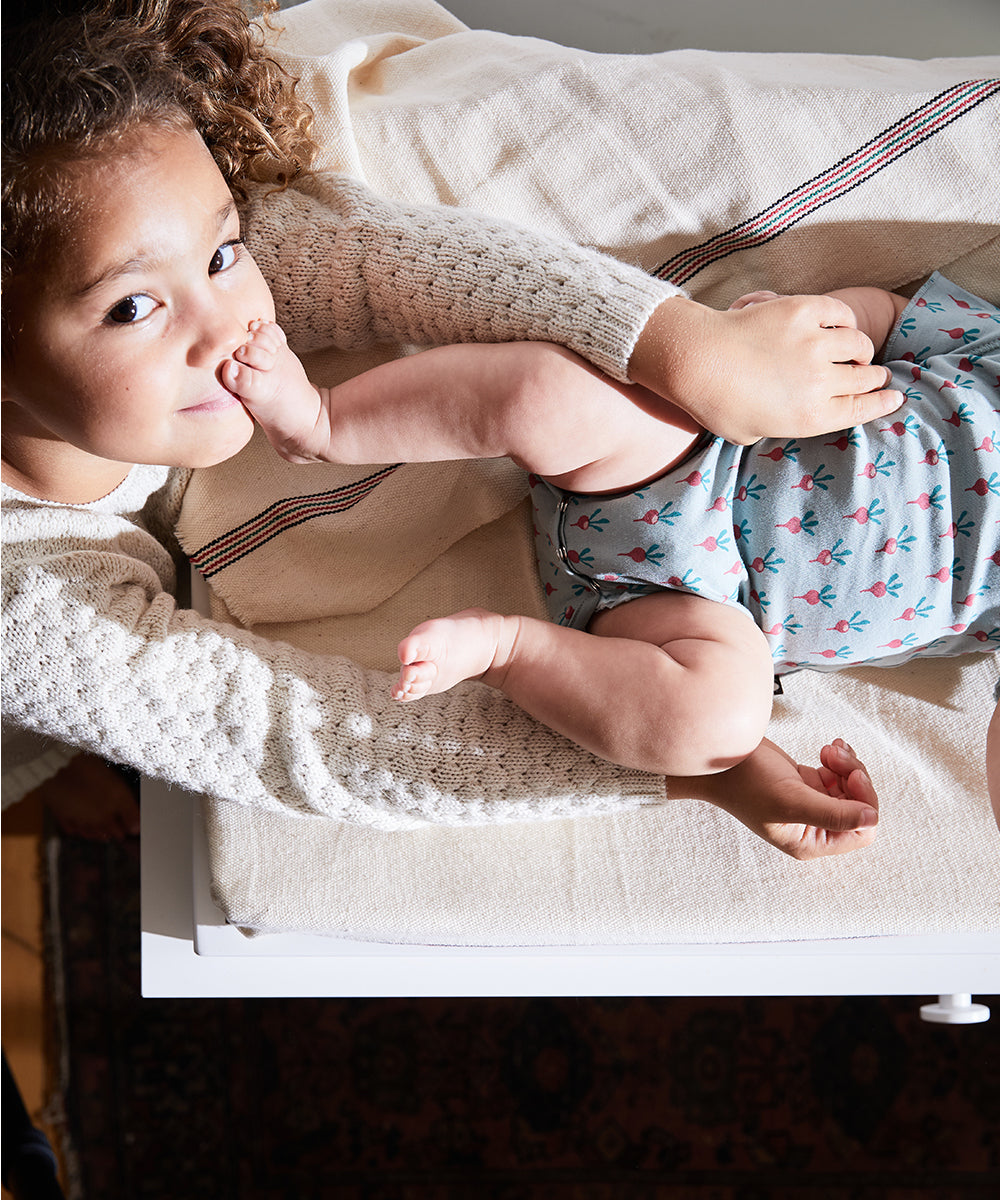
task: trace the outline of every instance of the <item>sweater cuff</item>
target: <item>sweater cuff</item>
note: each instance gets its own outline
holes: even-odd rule
[[[578,321],[560,331],[564,336],[552,338],[575,349],[606,374],[621,383],[632,383],[628,369],[637,341],[653,313],[665,300],[676,297],[687,297],[687,293],[674,285],[651,276],[641,269],[623,266],[620,277],[601,300],[601,319],[582,327]],[[558,321],[553,324],[553,334],[558,327]]]

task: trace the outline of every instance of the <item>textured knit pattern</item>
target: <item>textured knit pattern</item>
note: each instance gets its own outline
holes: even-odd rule
[[[486,687],[471,685],[412,709],[389,701],[388,677],[343,660],[316,656],[202,618],[176,606],[173,532],[188,474],[138,466],[112,495],[89,505],[48,504],[3,488],[3,619],[4,803],[12,802],[67,760],[66,746],[84,748],[211,797],[298,815],[330,815],[388,830],[433,823],[494,822],[624,809],[664,799],[662,780],[587,757]],[[439,215],[382,204],[351,180],[332,176],[322,184],[325,201],[288,192],[250,209],[249,241],[267,276],[274,278],[280,317],[296,347],[359,346],[378,338],[429,340],[562,337],[621,373],[651,306],[676,291],[614,262],[546,239],[454,213]],[[504,277],[504,253],[515,245],[526,248]]]
[[[267,194],[259,190],[246,206],[247,243],[273,291],[278,319],[299,354],[333,345],[355,351],[378,341],[424,345],[466,341],[490,342],[544,340],[569,346],[616,379],[625,380],[634,343],[650,314],[665,298],[683,294],[673,285],[654,279],[641,269],[503,221],[452,208],[410,205],[384,200],[347,176],[316,174],[298,190]]]
[[[4,631],[4,714],[11,726],[89,750],[206,795],[293,814],[335,816],[388,829],[437,822],[496,821],[614,809],[662,798],[662,781],[582,757],[572,744],[545,730],[490,688],[470,687],[417,710],[390,701],[387,675],[362,670],[345,659],[314,656],[178,609],[171,595],[174,563],[153,531],[177,513],[185,473],[136,467],[121,488],[97,504],[70,507],[36,502],[5,489]]]
[[[826,670],[862,663],[898,663],[916,655],[941,656],[1000,649],[1000,310],[936,275],[917,293],[898,322],[883,355],[908,403],[893,417],[827,437],[763,442],[739,448],[712,437],[668,475],[635,493],[609,498],[572,496],[541,482],[533,490],[539,510],[539,547],[550,608],[558,621],[582,628],[596,609],[665,587],[743,607],[767,635],[778,674],[805,666]]]

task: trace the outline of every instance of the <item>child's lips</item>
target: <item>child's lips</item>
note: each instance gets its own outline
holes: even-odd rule
[[[180,410],[183,414],[208,414],[225,411],[234,407],[242,407],[240,400],[235,395],[224,388],[220,389],[205,399],[193,405],[188,406]]]

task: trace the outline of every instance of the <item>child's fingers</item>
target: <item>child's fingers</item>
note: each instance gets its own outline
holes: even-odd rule
[[[848,367],[857,366],[870,367],[875,353],[875,347],[868,335],[862,331],[852,327],[833,327],[824,332],[824,351],[829,357],[831,363]],[[884,387],[889,379],[889,371],[884,365],[874,364],[874,370],[860,372],[845,370],[838,373],[844,380],[852,385],[843,389],[843,394],[851,394],[858,391]],[[868,387],[863,389],[858,386],[859,381],[867,383]]]
[[[833,390],[845,406],[844,423],[861,424],[882,418],[897,410],[904,402],[904,394],[892,386],[892,374],[884,365],[870,362],[866,346],[871,344],[866,337],[853,330],[836,329],[833,333],[840,343],[831,352],[838,359],[830,367]]]

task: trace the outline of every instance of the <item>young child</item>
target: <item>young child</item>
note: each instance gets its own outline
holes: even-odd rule
[[[614,374],[649,385],[635,397],[671,412],[673,395],[698,398],[697,419],[735,439],[837,427],[844,412],[881,415],[899,404],[881,367],[867,365],[872,346],[843,304],[821,298],[797,298],[726,315],[693,303],[672,287],[597,254],[469,214],[383,202],[350,178],[326,177],[310,191],[274,188],[302,174],[312,152],[306,111],[235,0],[53,0],[4,19],[3,396],[5,803],[54,775],[79,748],[213,797],[289,813],[331,815],[384,828],[594,812],[662,800],[663,780],[575,752],[493,693],[429,699],[417,719],[379,696],[378,679],[346,661],[292,650],[177,608],[173,595],[177,554],[171,531],[191,468],[219,462],[245,445],[254,424],[222,376],[253,319],[273,319],[272,280],[280,316],[300,350],[321,338],[355,349],[377,338],[405,341],[533,338],[564,341]],[[778,841],[789,819],[854,830],[860,805],[817,803],[811,789],[770,814]],[[522,764],[516,780],[483,758],[497,725],[504,726],[504,751]],[[624,410],[633,388],[601,391]],[[467,258],[478,269],[460,275],[451,268]],[[453,745],[458,722],[469,741]]]
[[[312,388],[276,325],[260,321],[222,373],[282,453],[294,461],[368,462],[508,455],[532,474],[538,556],[554,622],[473,610],[424,622],[400,643],[401,675],[392,695],[410,701],[476,677],[501,690],[534,716],[602,758],[666,775],[707,776],[733,767],[757,752],[769,721],[774,674],[866,663],[892,665],[918,655],[950,655],[1000,648],[1000,310],[935,274],[911,300],[869,287],[837,292],[885,355],[895,382],[910,400],[898,419],[848,429],[836,436],[736,446],[702,432],[689,417],[623,392],[561,348],[508,346],[438,350],[382,368],[335,389]],[[847,779],[847,792],[861,799],[863,784]],[[774,303],[770,292],[737,303]]]

